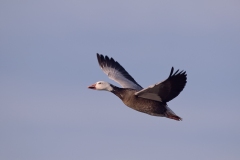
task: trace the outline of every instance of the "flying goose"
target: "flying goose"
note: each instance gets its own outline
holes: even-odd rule
[[[105,90],[111,92],[117,96],[122,100],[125,105],[135,110],[154,116],[158,116],[173,119],[179,121],[183,119],[178,116],[167,106],[167,102],[168,102],[177,97],[184,88],[186,84],[187,76],[186,72],[184,71],[179,72],[178,69],[175,73],[172,66],[171,71],[169,77],[164,81],[148,87],[148,88],[143,89],[132,77],[119,63],[112,58],[110,58],[97,53],[97,57],[100,67],[103,71],[111,79],[115,81],[120,84],[124,88],[120,88],[109,83],[103,81],[99,81],[92,85],[88,87],[89,89],[100,90]]]

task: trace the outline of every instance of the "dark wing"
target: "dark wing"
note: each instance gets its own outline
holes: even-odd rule
[[[104,57],[103,55],[97,53],[97,58],[100,66],[104,73],[108,75],[109,78],[115,81],[120,84],[123,88],[129,88],[139,90],[143,89],[131,76],[119,63],[112,58],[110,58],[107,56]]]
[[[184,71],[179,72],[179,70],[177,70],[173,75],[174,68],[172,67],[169,77],[164,81],[156,84],[140,91],[135,93],[136,96],[144,98],[162,102],[168,102],[177,97],[184,88],[186,84],[187,76],[186,72]]]

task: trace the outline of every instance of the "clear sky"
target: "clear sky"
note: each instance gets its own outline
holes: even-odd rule
[[[148,159],[155,160],[159,159],[178,160],[194,159],[205,160],[235,160],[240,159],[240,107],[239,103],[240,91],[240,0],[203,0],[199,1],[185,0],[162,1],[158,0],[139,1],[135,0],[119,1],[76,0],[62,1],[45,0],[39,1],[14,1],[1,0],[0,5],[0,153],[0,159],[5,160],[90,160],[94,159],[115,160],[144,160]],[[118,85],[109,79],[99,68],[96,57],[97,52],[114,58],[130,73],[139,84],[145,87],[164,80],[168,77],[171,68],[187,70],[188,80],[185,90],[176,98],[167,104],[178,115],[184,119],[180,122],[164,118],[150,116],[133,110],[127,107],[114,95],[110,93],[90,90],[86,88],[97,81],[102,80]]]

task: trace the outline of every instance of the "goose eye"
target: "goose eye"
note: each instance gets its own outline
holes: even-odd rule
[[[101,84],[101,82],[98,83]]]

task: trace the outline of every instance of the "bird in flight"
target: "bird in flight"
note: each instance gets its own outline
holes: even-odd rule
[[[99,81],[92,85],[87,88],[97,90],[103,90],[111,92],[117,96],[122,100],[125,105],[135,110],[154,116],[164,117],[172,119],[179,121],[183,119],[178,116],[168,107],[167,103],[179,95],[184,88],[186,84],[187,80],[187,75],[185,71],[180,71],[178,70],[174,72],[174,68],[172,66],[169,77],[165,80],[159,83],[150,86],[146,88],[142,88],[124,68],[116,61],[112,58],[110,58],[97,53],[97,57],[98,61],[100,67],[107,76],[121,85],[124,88],[120,88],[109,83],[103,81]]]

